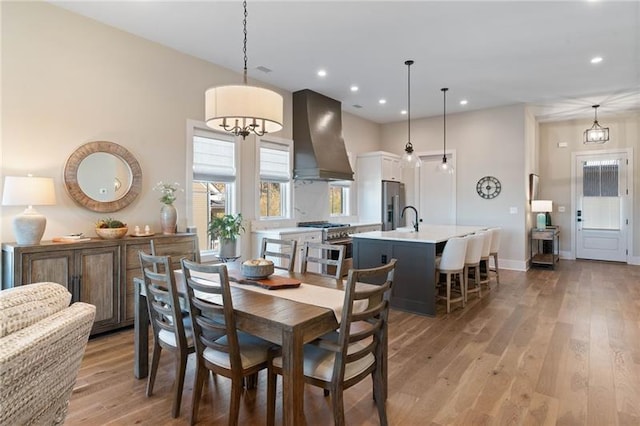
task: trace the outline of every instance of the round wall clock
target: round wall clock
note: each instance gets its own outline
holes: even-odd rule
[[[491,176],[485,176],[480,179],[477,184],[476,188],[478,195],[485,199],[492,199],[496,197],[500,194],[501,190],[501,184],[499,180],[495,177]]]

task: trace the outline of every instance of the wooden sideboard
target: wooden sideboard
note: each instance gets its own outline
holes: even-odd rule
[[[66,286],[72,294],[72,300],[86,302],[96,306],[96,316],[92,332],[94,334],[132,325],[134,318],[134,278],[141,276],[138,251],[150,252],[150,242],[153,238],[158,254],[177,256],[188,255],[193,261],[199,249],[196,234],[174,234],[172,235],[156,235],[148,237],[126,237],[115,240],[94,239],[76,243],[58,243],[44,241],[37,245],[19,245],[15,243],[2,243],[2,289],[33,283],[46,281],[55,282]]]

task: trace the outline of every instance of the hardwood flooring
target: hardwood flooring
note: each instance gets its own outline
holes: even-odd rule
[[[561,261],[554,270],[534,269],[527,272],[501,271],[501,286],[483,294],[483,299],[472,298],[465,309],[455,309],[447,316],[440,303],[438,317],[428,318],[393,310],[390,317],[388,418],[391,425],[473,425],[494,424],[517,425],[640,425],[640,267],[601,262]],[[172,387],[174,376],[173,358],[169,353],[163,354],[153,397],[144,397],[146,381],[133,379],[133,331],[126,330],[90,339],[69,408],[66,425],[183,425],[188,424],[192,393],[194,360],[190,357],[180,419],[170,419]],[[229,381],[221,377],[210,378],[199,413],[199,424],[225,425],[227,420]],[[371,389],[371,383],[368,379],[344,393],[347,425],[378,425]],[[266,375],[261,373],[257,390],[246,391],[241,404],[240,425],[265,425]],[[305,415],[309,425],[332,425],[329,401],[318,388],[307,387],[305,391]],[[277,421],[281,422],[281,414],[278,410]]]

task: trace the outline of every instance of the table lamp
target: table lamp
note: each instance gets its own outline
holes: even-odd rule
[[[551,223],[547,219],[547,215],[553,211],[552,202],[551,200],[532,200],[532,212],[537,212],[537,229],[542,230],[546,229],[547,222]]]
[[[2,200],[2,205],[9,206],[28,206],[24,212],[16,216],[13,221],[13,229],[17,243],[31,245],[40,243],[46,227],[46,218],[33,208],[34,205],[54,205],[56,201],[53,180],[52,178],[38,177],[26,176],[28,177],[6,176],[4,183],[4,188]]]

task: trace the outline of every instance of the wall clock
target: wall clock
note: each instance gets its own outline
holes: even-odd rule
[[[495,177],[491,176],[485,176],[480,179],[477,184],[476,188],[478,195],[485,199],[492,199],[496,197],[500,194],[501,190],[501,184],[499,180]]]

